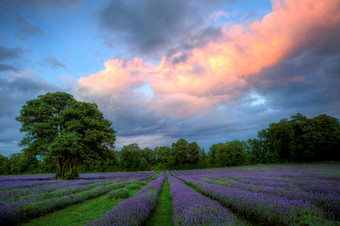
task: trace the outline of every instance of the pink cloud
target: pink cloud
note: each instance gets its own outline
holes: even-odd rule
[[[321,28],[332,28],[340,23],[340,0],[325,0],[321,1],[299,0],[273,0],[273,12],[269,13],[260,21],[255,21],[249,26],[244,26],[239,24],[223,28],[224,39],[216,43],[211,43],[202,48],[193,49],[182,62],[173,63],[175,59],[179,59],[183,53],[179,52],[170,57],[163,57],[161,64],[157,66],[153,66],[140,59],[136,58],[131,61],[117,60],[110,60],[105,63],[106,69],[90,76],[79,80],[78,85],[89,87],[99,90],[111,90],[115,92],[120,89],[133,89],[149,82],[154,96],[145,103],[146,108],[161,115],[174,115],[180,117],[187,117],[207,110],[219,103],[227,101],[240,96],[238,90],[248,85],[245,78],[249,76],[260,76],[261,70],[274,66],[283,60],[295,54],[301,54],[304,48],[311,48],[320,44],[311,42],[315,33]],[[304,78],[300,75],[290,80],[296,82],[303,82]]]
[[[305,78],[303,76],[299,75],[298,76],[291,78],[289,78],[289,81],[292,82],[305,82]]]
[[[25,78],[34,79],[32,78],[36,77],[36,73],[30,71],[25,69],[25,70],[16,71],[10,72],[9,76],[9,80],[12,80],[16,78]]]
[[[229,16],[227,12],[223,11],[216,11],[214,12],[210,15],[208,19],[211,21],[215,21],[222,17],[223,18],[228,18]]]
[[[88,77],[83,77],[78,80],[78,85],[91,88],[98,90],[103,90],[115,92],[121,89],[133,89],[144,85],[149,74],[151,69],[151,67],[148,63],[144,63],[142,59],[136,58],[129,61],[122,59],[115,59],[109,60],[105,62],[105,69],[95,74],[93,74]]]

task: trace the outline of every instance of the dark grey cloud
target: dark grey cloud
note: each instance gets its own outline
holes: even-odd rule
[[[197,42],[207,42],[203,39],[215,38],[220,32],[218,28],[202,28],[203,24],[202,15],[212,11],[219,1],[192,1],[170,0],[161,1],[155,0],[146,0],[142,1],[132,0],[129,1],[117,0],[112,1],[100,12],[99,19],[100,26],[110,33],[108,39],[113,46],[112,40],[116,41],[118,46],[123,42],[133,51],[143,55],[153,54],[158,50],[166,50],[171,46],[178,46],[183,40],[185,36],[188,40],[184,41],[192,45],[203,44],[201,43],[191,43],[192,38]],[[194,36],[198,34],[199,38]],[[189,39],[188,36],[193,36]]]
[[[220,38],[225,38],[227,37],[223,37],[222,29],[219,27],[209,26],[205,26],[207,27],[202,27],[187,34],[186,33],[186,37],[181,37],[181,38],[178,42],[173,45],[169,47],[166,53],[166,56],[171,58],[173,55],[179,52],[184,51],[185,55],[189,55],[190,51],[196,48],[200,48],[203,47],[212,42],[217,42],[222,39]],[[178,57],[175,57],[175,59],[173,59],[173,63],[175,64],[180,62]],[[185,59],[186,61],[186,58],[182,58]]]
[[[51,0],[42,0],[44,1],[38,0],[16,0],[17,4],[19,4],[23,7],[36,10],[49,10],[64,9],[62,10],[68,9],[72,9],[76,8],[81,1],[79,0],[71,0],[73,1],[67,0],[57,0],[59,1]]]
[[[44,58],[42,62],[43,65],[46,65],[52,69],[62,68],[66,68],[66,65],[64,64],[60,61],[54,57],[53,56],[49,56],[49,57]]]
[[[21,47],[9,48],[5,47],[0,44],[0,61],[2,61],[16,59],[20,58],[23,54],[24,52],[22,48]]]
[[[340,76],[340,69],[339,65],[340,59],[340,54],[333,54],[333,50],[321,55],[318,49],[313,49],[313,51],[302,52],[301,55],[288,59],[273,67],[263,70],[259,76],[249,77],[248,82],[249,86],[243,90],[245,96],[249,89],[254,91],[265,100],[264,106],[268,108],[268,115],[280,113],[281,118],[288,118],[297,113],[301,113],[309,117],[313,117],[320,114],[327,114],[333,116],[340,116],[340,92],[339,88]],[[274,121],[278,121],[280,119],[277,115]]]
[[[20,47],[8,48],[0,44],[0,71],[19,71],[18,64],[16,61],[20,59],[24,53],[23,49]]]
[[[14,24],[18,30],[18,31],[17,35],[21,38],[26,38],[26,37],[38,35],[43,33],[41,29],[37,26],[34,23],[34,22],[29,19],[24,17],[19,14],[15,13],[14,15],[13,13],[14,23]]]
[[[34,21],[32,21],[32,17],[29,17],[25,14],[26,12],[22,10],[22,5],[20,2],[16,1],[9,1],[3,0],[5,1],[1,1],[0,10],[0,19],[3,26],[12,26],[16,28],[16,35],[21,39],[25,39],[29,37],[35,36],[43,33],[43,31],[36,25]]]
[[[0,71],[18,71],[18,68],[15,67],[7,64],[4,64],[0,63]]]
[[[25,78],[20,78],[8,79],[0,78],[0,145],[0,154],[7,156],[14,153],[20,152],[21,148],[18,145],[23,136],[23,134],[19,132],[21,124],[14,119],[19,116],[21,107],[29,100],[36,98],[39,95],[45,94],[47,92],[51,92],[60,90],[57,86],[41,81],[36,81],[31,79]]]

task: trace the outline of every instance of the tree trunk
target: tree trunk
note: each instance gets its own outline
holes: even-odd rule
[[[68,179],[78,179],[79,177],[79,175],[77,171],[77,167],[78,163],[77,159],[72,159],[70,156],[69,158],[69,169],[70,173],[69,174]]]

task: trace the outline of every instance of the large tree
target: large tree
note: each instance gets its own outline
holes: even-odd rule
[[[39,96],[35,99],[26,102],[20,112],[20,116],[16,118],[22,125],[20,131],[26,133],[20,144],[26,147],[22,150],[26,153],[40,159],[48,160],[52,159],[55,163],[58,170],[57,175],[58,178],[64,178],[68,167],[69,169],[69,175],[77,176],[77,166],[85,161],[102,158],[106,156],[108,152],[113,149],[115,140],[115,132],[111,126],[113,124],[104,118],[102,113],[98,109],[97,105],[93,103],[81,102],[74,99],[72,95],[62,92],[55,92]]]

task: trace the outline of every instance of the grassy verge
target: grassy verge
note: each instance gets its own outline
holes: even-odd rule
[[[107,194],[96,198],[87,200],[82,202],[65,208],[60,210],[55,211],[44,216],[27,221],[21,223],[20,225],[42,226],[49,225],[83,225],[89,221],[91,222],[97,219],[103,214],[112,209],[121,202],[125,200],[124,198],[118,199],[109,199]],[[131,197],[144,187],[144,185],[137,188],[128,190],[129,194],[129,197]]]
[[[172,225],[172,199],[171,197],[169,184],[167,178],[165,173],[165,175],[164,182],[161,189],[158,199],[157,205],[150,218],[146,223],[147,226],[156,226],[161,225],[163,226]]]

